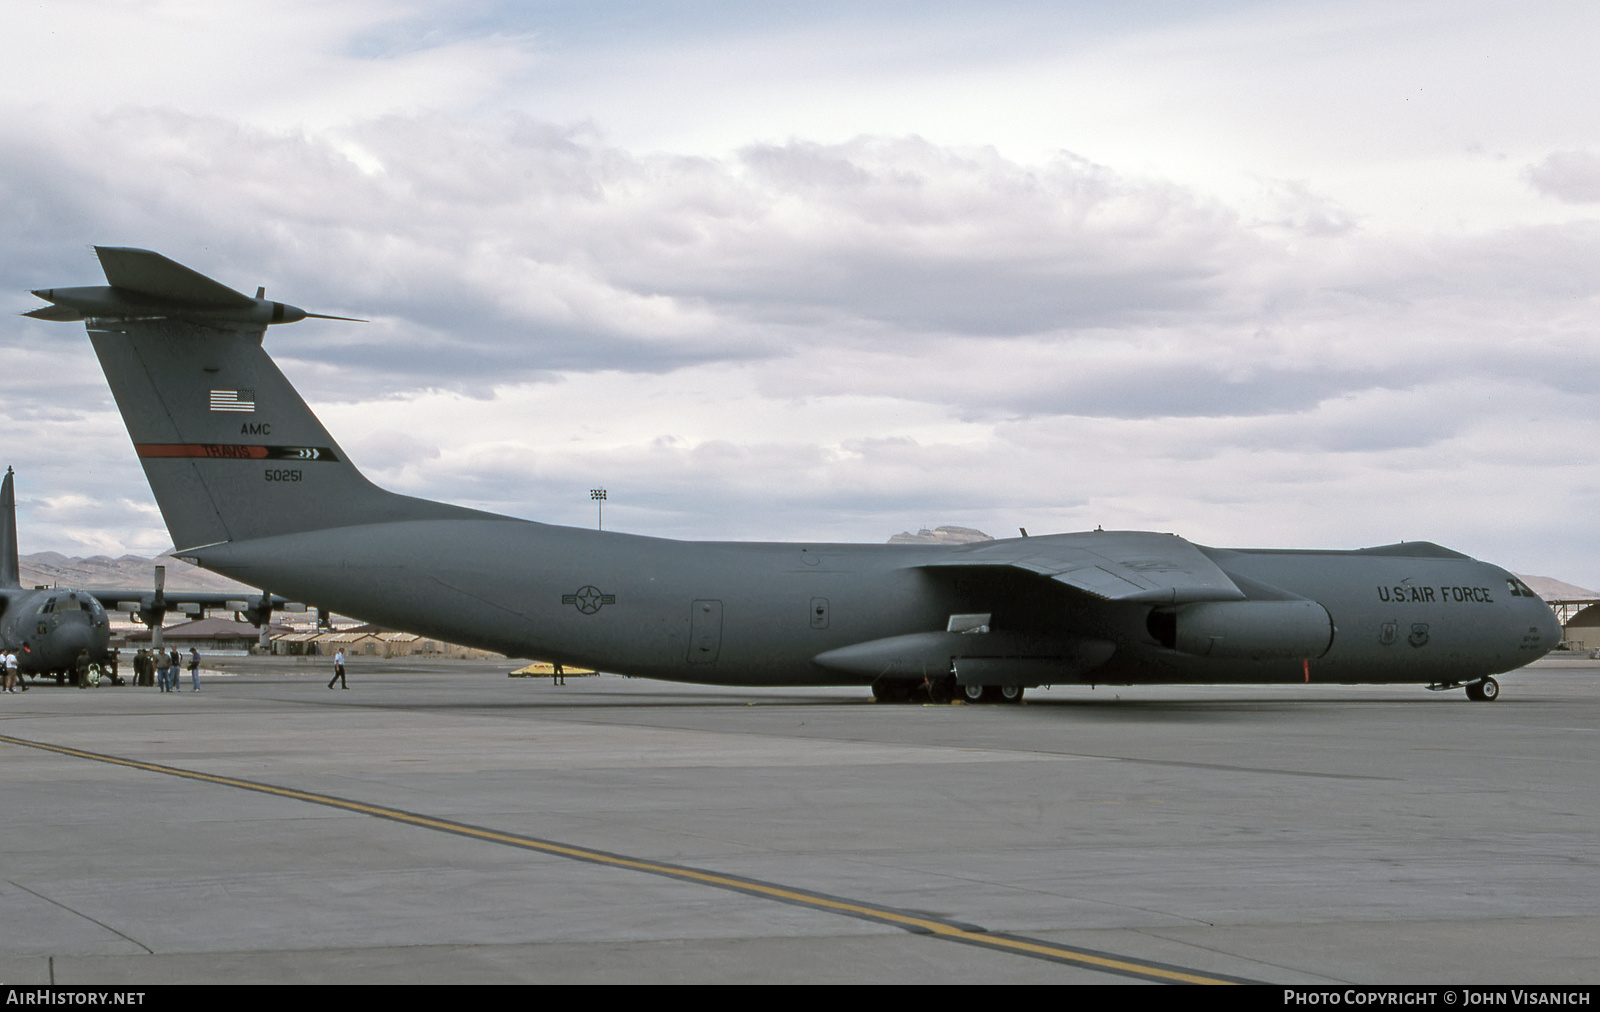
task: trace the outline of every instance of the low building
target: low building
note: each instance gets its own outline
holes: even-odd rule
[[[491,658],[504,656],[498,653],[426,638],[415,634],[394,631],[372,626],[359,626],[340,630],[325,630],[309,632],[286,632],[271,639],[271,652],[276,655],[299,656],[331,656],[341,650],[349,657],[372,657]]]
[[[1600,612],[1595,612],[1600,603],[1600,593],[1548,577],[1518,574],[1519,578],[1552,607],[1563,628],[1562,649],[1586,652],[1600,649]]]
[[[1600,604],[1591,604],[1578,611],[1563,627],[1564,642],[1570,650],[1587,652],[1600,650]]]
[[[204,654],[224,653],[241,654],[249,653],[259,645],[263,631],[253,625],[220,618],[207,618],[164,627],[162,631],[164,647],[186,651],[193,647]],[[149,646],[152,642],[152,631],[146,627],[128,631],[120,644],[135,649]],[[276,633],[282,634],[289,630],[283,626],[269,626],[267,630],[269,637]]]

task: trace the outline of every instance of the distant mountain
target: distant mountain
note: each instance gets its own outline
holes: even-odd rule
[[[1516,574],[1545,601],[1581,601],[1600,600],[1600,593],[1548,577],[1534,575]]]
[[[908,532],[901,532],[888,539],[888,544],[959,544],[995,540],[993,537],[979,530],[964,527],[945,525],[932,530],[922,528],[915,534]]]
[[[153,587],[155,565],[166,565],[166,587],[176,591],[213,592],[245,592],[253,589],[222,576],[205,571],[165,554],[153,559],[129,555],[114,559],[107,556],[71,558],[55,552],[42,552],[20,557],[20,581],[23,586],[59,586],[83,589],[141,589]]]

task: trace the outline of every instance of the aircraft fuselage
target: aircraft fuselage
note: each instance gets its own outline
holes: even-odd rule
[[[695,682],[776,685],[865,684],[880,676],[913,678],[907,666],[842,670],[818,664],[817,656],[865,643],[946,631],[953,615],[987,614],[986,630],[974,636],[941,639],[917,649],[955,656],[1001,634],[1038,638],[1037,654],[1060,654],[1047,644],[1110,643],[1110,656],[1088,665],[1044,667],[1014,676],[1021,683],[1303,682],[1464,682],[1518,667],[1552,649],[1561,632],[1546,604],[1521,594],[1505,570],[1465,557],[1393,557],[1368,553],[1201,549],[1232,577],[1325,607],[1332,629],[1316,656],[1205,655],[1163,644],[1151,617],[1161,603],[1098,600],[1043,578],[1019,582],[1014,574],[982,566],[958,570],[939,568],[956,551],[949,546],[682,542],[508,520],[430,520],[355,526],[215,545],[186,553],[208,569],[366,619],[487,649],[643,677]]]

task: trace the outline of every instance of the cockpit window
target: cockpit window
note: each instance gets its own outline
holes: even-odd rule
[[[38,614],[48,614],[53,612],[86,611],[94,612],[95,608],[91,606],[90,600],[79,600],[76,595],[67,595],[52,598],[39,607]]]
[[[1521,596],[1531,598],[1537,600],[1542,600],[1536,593],[1521,580],[1514,578],[1507,578],[1507,585],[1510,593],[1514,596]]]

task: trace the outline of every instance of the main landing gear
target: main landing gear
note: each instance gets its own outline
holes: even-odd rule
[[[972,704],[983,703],[1018,703],[1023,699],[1024,687],[1015,685],[997,686],[959,685],[952,676],[927,680],[921,683],[906,681],[880,680],[871,686],[874,698],[881,702],[895,702],[926,701],[936,703],[948,703],[954,700]]]

